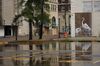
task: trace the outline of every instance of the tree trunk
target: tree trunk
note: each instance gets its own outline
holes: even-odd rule
[[[29,40],[32,40],[32,22],[33,21],[29,20]]]
[[[29,20],[29,40],[32,40],[32,22],[33,21]],[[32,66],[33,65],[32,58],[32,52],[30,52],[30,55],[29,66]],[[32,44],[33,43],[29,42],[29,50],[31,51],[33,49]]]
[[[43,33],[43,25],[44,17],[43,19],[44,9],[44,0],[42,0],[41,3],[41,21],[39,34],[39,36],[40,34],[39,39],[42,39]]]
[[[43,24],[41,24],[39,28],[40,28],[39,31],[40,29],[39,34],[39,39],[42,39],[43,33]]]
[[[17,39],[18,35],[18,26],[15,26],[16,30],[16,31],[15,35],[16,33],[15,37],[16,35],[16,41],[18,38]]]

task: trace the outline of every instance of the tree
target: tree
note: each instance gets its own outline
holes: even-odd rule
[[[37,18],[35,20],[38,25],[39,31],[39,39],[42,39],[43,31],[43,25],[49,23],[50,21],[49,16],[48,12],[49,14],[49,6],[48,2],[47,4],[48,0],[34,0],[35,8],[34,6],[35,11],[35,15],[33,15]],[[39,21],[40,21],[40,22],[39,23]]]
[[[13,21],[13,23],[17,24],[16,23],[17,21],[20,17],[24,17],[24,18],[29,24],[29,40],[32,40],[32,25],[34,22],[35,21],[38,25],[37,26],[39,29],[39,37],[40,35],[39,39],[42,39],[43,32],[42,28],[43,30],[43,24],[47,23],[48,21],[48,24],[50,20],[49,19],[49,13],[48,15],[49,9],[49,4],[46,2],[49,0],[19,0],[18,7],[20,8],[21,7],[22,8],[20,13],[17,15],[15,17]],[[30,53],[30,66],[32,66],[32,62],[33,64],[32,59],[32,53]],[[29,43],[29,50],[32,50],[33,48],[31,43]],[[16,36],[17,38],[17,34],[16,32]]]
[[[18,22],[19,24],[18,20],[20,16],[21,17],[20,13],[19,15],[15,15],[14,19],[13,20],[12,26],[16,26],[15,29],[15,33],[16,39],[17,41],[18,31]]]
[[[39,39],[42,39],[42,35],[43,33],[42,29],[44,24],[50,23],[49,14],[49,7],[48,0],[26,0],[28,1],[24,0],[20,0],[18,4],[19,4],[18,7],[19,8],[21,8],[21,13],[15,16],[13,23],[14,22],[15,24],[20,17],[24,17],[25,20],[30,23],[29,26],[29,40],[32,39],[32,27],[31,27],[34,22],[37,24],[36,27],[39,28]]]

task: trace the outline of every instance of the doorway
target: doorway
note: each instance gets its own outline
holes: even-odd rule
[[[11,36],[11,26],[5,26],[4,29],[4,35],[7,36]]]

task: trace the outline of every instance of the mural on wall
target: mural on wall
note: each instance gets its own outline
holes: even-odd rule
[[[91,36],[92,27],[91,26],[91,13],[76,13],[75,16],[75,35],[78,36]]]

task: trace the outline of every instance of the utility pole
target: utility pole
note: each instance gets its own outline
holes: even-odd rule
[[[40,34],[39,39],[42,39],[43,35],[43,28],[44,16],[43,18],[44,12],[44,0],[41,0],[41,17],[39,29],[39,36]],[[40,45],[40,50],[43,50],[42,45]],[[43,60],[43,57],[41,57],[41,60]],[[43,66],[42,63],[41,66]],[[41,54],[42,54],[42,53],[41,52]]]
[[[66,31],[66,2],[65,5],[65,15],[64,13],[65,19],[65,33]]]
[[[60,37],[60,18],[58,19],[59,21],[59,39]]]
[[[29,48],[30,51],[33,50],[33,46],[31,42],[30,41],[31,39],[32,41],[32,22],[29,18]],[[31,51],[30,53],[30,58],[29,63],[30,65],[28,66],[32,66],[33,64],[32,57],[33,55]]]
[[[33,50],[33,46],[31,41],[30,40],[32,40],[33,35],[32,34],[32,19],[29,19],[29,49],[31,52]],[[30,52],[29,65],[29,66],[33,66],[33,54],[34,53]],[[31,14],[34,15],[34,13]]]
[[[17,25],[15,26],[16,30],[14,31],[16,31],[15,35],[16,34],[15,36],[17,37],[15,38],[17,42],[18,37],[17,39],[18,35],[18,26]]]
[[[71,32],[70,29],[71,31],[70,24],[71,14],[70,16],[69,14],[69,24],[68,22],[69,26],[69,34],[70,36]]]

